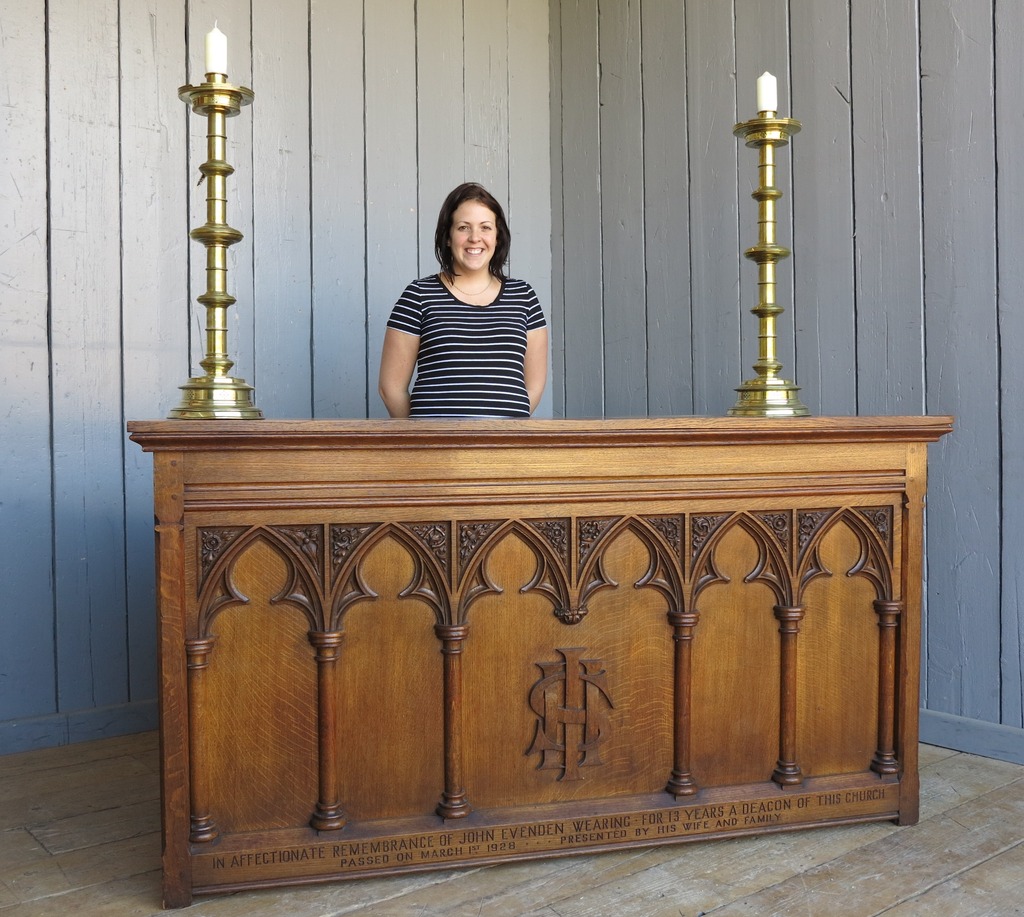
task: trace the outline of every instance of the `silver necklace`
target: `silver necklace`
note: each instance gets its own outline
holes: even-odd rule
[[[477,296],[481,295],[489,289],[493,281],[493,277],[489,277],[486,286],[479,291],[473,292],[465,291],[454,282],[454,278],[450,281],[452,287],[467,296]]]

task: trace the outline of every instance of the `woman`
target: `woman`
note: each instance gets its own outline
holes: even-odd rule
[[[546,382],[548,337],[547,325],[535,292],[528,283],[504,276],[511,238],[500,203],[478,183],[465,183],[451,191],[439,212],[435,238],[435,252],[441,271],[410,283],[397,301],[386,327],[378,389],[391,417],[480,418],[529,417],[538,404]],[[410,395],[409,387],[415,370],[417,379]]]

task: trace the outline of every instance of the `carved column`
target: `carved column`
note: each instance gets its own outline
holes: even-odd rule
[[[879,664],[877,748],[871,764],[871,769],[880,774],[896,774],[899,770],[895,749],[895,716],[897,632],[902,611],[902,601],[876,600],[873,605],[879,620]]]
[[[185,640],[187,657],[190,748],[190,841],[196,843],[213,841],[218,835],[218,830],[211,815],[207,784],[207,772],[205,750],[205,730],[203,719],[205,704],[205,683],[204,672],[208,667],[215,640],[214,636]]]
[[[802,770],[796,761],[797,651],[797,638],[804,611],[803,606],[784,606],[778,605],[774,607],[774,615],[780,623],[780,717],[779,758],[771,779],[781,786],[797,785],[803,782]]]
[[[694,631],[699,618],[699,612],[670,611],[667,616],[673,628],[674,658],[673,769],[665,790],[677,798],[695,794],[698,789],[690,771],[690,755],[692,696],[692,646]]]
[[[445,787],[435,812],[445,818],[462,818],[472,812],[464,786],[462,742],[462,652],[464,640],[468,633],[468,625],[445,625],[437,624],[434,631],[442,642],[444,706],[444,773]]]
[[[318,737],[319,797],[309,824],[315,829],[323,831],[341,829],[347,821],[341,805],[338,783],[337,732],[338,713],[337,706],[337,666],[343,636],[341,632],[314,632],[309,633],[309,640],[316,650],[318,689]]]

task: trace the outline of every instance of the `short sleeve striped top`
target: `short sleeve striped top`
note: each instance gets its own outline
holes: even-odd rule
[[[547,326],[536,292],[526,281],[506,279],[496,299],[487,306],[473,306],[455,299],[436,274],[411,282],[395,304],[387,326],[420,337],[415,383],[411,393],[410,416],[448,418],[493,417],[505,418],[530,416],[529,397],[525,387],[524,364],[528,331]]]

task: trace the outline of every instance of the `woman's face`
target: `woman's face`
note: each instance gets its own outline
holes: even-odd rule
[[[478,201],[470,200],[460,205],[453,214],[449,238],[453,259],[454,272],[459,275],[465,275],[488,269],[497,239],[496,215],[491,209]]]

